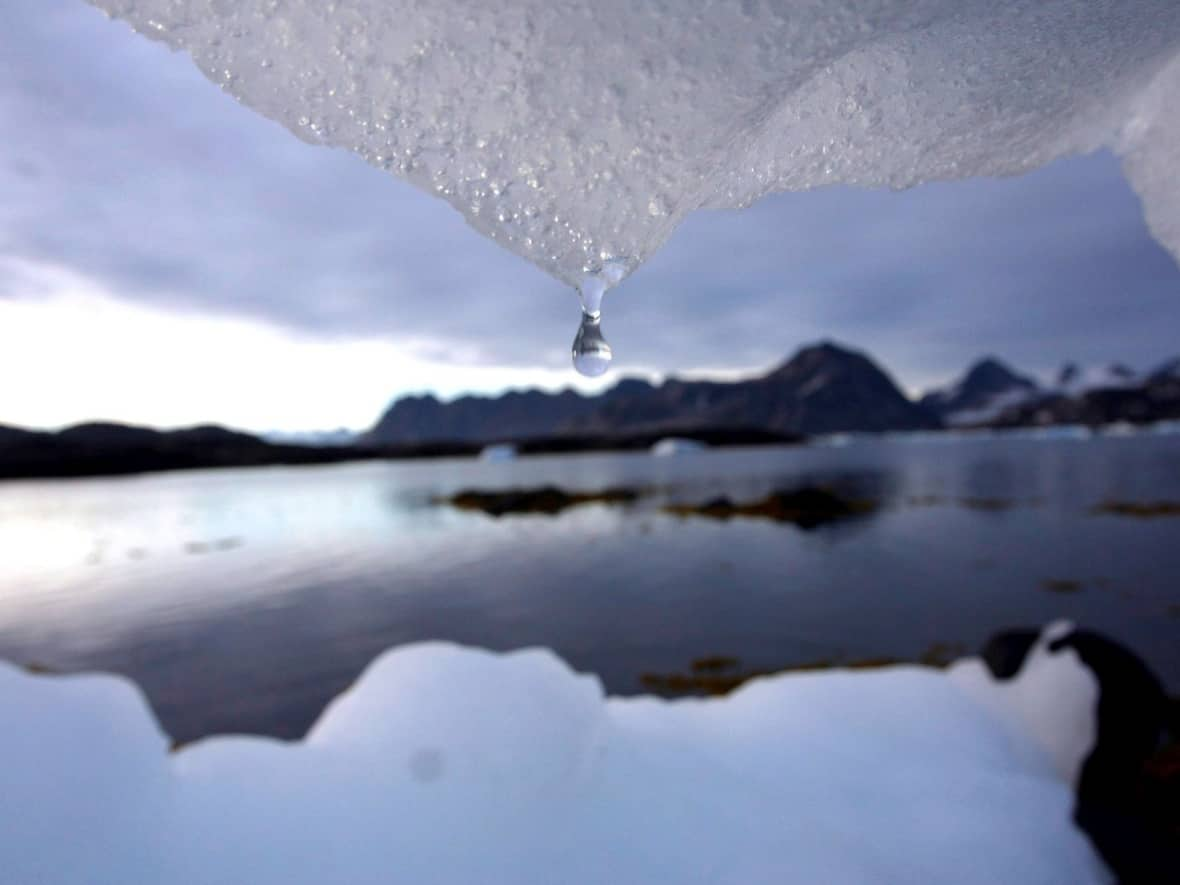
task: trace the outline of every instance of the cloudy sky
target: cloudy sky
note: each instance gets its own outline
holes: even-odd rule
[[[48,426],[98,418],[166,425],[214,421],[255,430],[366,427],[397,394],[428,389],[444,396],[533,384],[550,388],[577,383],[568,362],[579,310],[572,291],[472,231],[450,207],[342,152],[307,145],[233,101],[201,76],[186,58],[134,35],[78,0],[6,0],[0,61],[0,423]],[[1095,364],[1118,360],[1143,369],[1180,352],[1180,268],[1151,238],[1115,158],[1104,154],[1067,160],[1022,178],[935,184],[900,193],[841,188],[772,197],[743,212],[698,213],[606,302],[605,326],[621,372],[655,376],[676,373],[731,375],[765,369],[816,338],[833,338],[871,352],[912,392],[947,380],[980,354],[994,353],[1030,372],[1049,374],[1066,359]]]

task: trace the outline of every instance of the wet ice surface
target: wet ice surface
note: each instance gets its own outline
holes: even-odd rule
[[[873,673],[796,675],[762,680],[721,701],[605,700],[597,680],[576,674],[549,652],[532,650],[504,656],[437,643],[394,650],[372,664],[353,689],[336,699],[300,745],[246,737],[216,737],[167,755],[167,744],[134,686],[113,676],[57,677],[29,675],[0,662],[0,698],[11,726],[0,731],[0,851],[9,882],[61,883],[249,881],[258,885],[323,882],[546,883],[656,882],[713,883],[829,882],[1087,883],[1108,881],[1104,870],[1070,817],[1074,794],[1039,743],[996,711],[1012,688],[992,685],[976,662],[960,674],[902,667]],[[1052,654],[1036,649],[1017,680],[1069,721],[1092,712],[1094,693],[1072,650]]]
[[[91,0],[149,36],[186,51],[213,82],[309,142],[345,148],[448,201],[477,229],[573,286],[614,260],[630,272],[656,250],[685,215],[699,207],[740,207],[771,191],[804,189],[831,183],[902,187],[933,179],[1020,173],[1068,153],[1110,146],[1122,155],[1153,231],[1177,255],[1180,246],[1180,5],[1170,0],[747,0],[684,3],[679,0],[505,0],[476,4],[455,0],[238,0]]]
[[[1093,514],[1099,502],[1180,502],[1180,436],[1094,439],[864,442],[839,447],[714,451],[675,457],[599,455],[162,474],[137,478],[0,484],[0,658],[67,670],[102,669],[129,674],[144,687],[167,731],[181,740],[230,731],[301,737],[326,704],[387,647],[440,638],[489,648],[552,647],[577,670],[599,675],[611,695],[650,691],[644,674],[683,674],[698,657],[732,655],[749,671],[887,656],[913,661],[938,642],[968,653],[997,630],[1065,616],[1118,638],[1143,656],[1176,694],[1180,689],[1178,519]],[[682,518],[660,512],[663,502],[702,503],[723,494],[742,502],[810,482],[827,483],[853,497],[882,501],[875,513],[808,532],[763,520]],[[464,488],[533,488],[547,484],[584,492],[624,486],[653,491],[632,505],[584,505],[559,514],[491,517],[431,503]]]

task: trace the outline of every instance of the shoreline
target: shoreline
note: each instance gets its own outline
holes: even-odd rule
[[[107,423],[82,424],[59,431],[39,431],[0,425],[0,481],[97,478],[209,469],[313,466],[384,460],[399,461],[479,457],[486,449],[505,448],[509,458],[543,455],[646,452],[661,440],[674,439],[700,444],[703,449],[784,446],[842,446],[865,440],[883,441],[946,442],[998,439],[1095,439],[1180,434],[1180,423],[1163,421],[1129,427],[1120,423],[1099,426],[1067,425],[960,428],[907,432],[852,432],[809,437],[750,428],[668,427],[640,433],[534,437],[517,442],[507,440],[467,441],[430,441],[391,445],[313,445],[270,442],[257,436],[212,425],[166,430]]]

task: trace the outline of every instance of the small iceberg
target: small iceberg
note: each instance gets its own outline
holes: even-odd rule
[[[516,459],[518,452],[516,445],[505,443],[489,445],[482,449],[478,456],[480,461],[493,462],[499,462],[510,461]]]
[[[708,447],[700,442],[692,439],[676,437],[668,437],[659,440],[651,446],[651,454],[657,456],[673,456],[699,452],[704,450]]]
[[[1128,437],[1137,435],[1140,430],[1136,425],[1126,421],[1119,421],[1102,426],[1099,431],[1100,435],[1108,437]]]

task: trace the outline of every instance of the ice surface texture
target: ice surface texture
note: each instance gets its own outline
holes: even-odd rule
[[[374,661],[353,688],[330,705],[304,741],[292,744],[252,737],[213,737],[171,754],[140,693],[119,676],[36,676],[0,663],[0,821],[0,880],[16,883],[282,883],[710,883],[1080,883],[1108,881],[1106,871],[1070,818],[1074,797],[1068,782],[1092,735],[1096,682],[1071,649],[1049,653],[1044,637],[1015,679],[999,684],[977,660],[959,664],[948,673],[915,667],[778,676],[755,681],[723,700],[605,699],[596,678],[577,675],[549,652],[533,650],[502,655],[431,642],[394,650]]]
[[[1171,0],[497,0],[91,0],[99,7],[191,56],[212,81],[309,142],[345,148],[447,200],[476,228],[571,285],[613,258],[632,270],[660,245],[688,212],[701,207],[741,207],[772,191],[806,189],[834,182],[901,188],[934,179],[1021,173],[1069,153],[1112,147],[1121,154],[1155,235],[1180,256],[1180,2]]]

